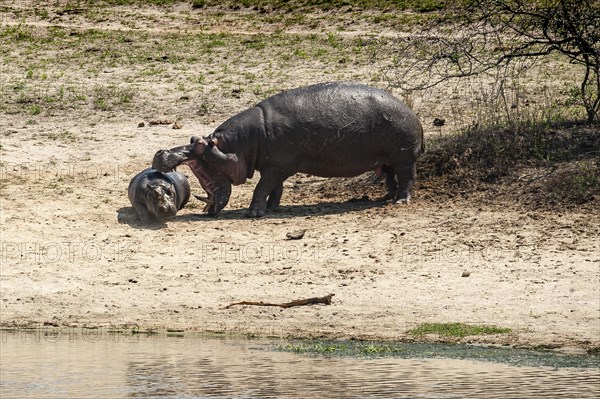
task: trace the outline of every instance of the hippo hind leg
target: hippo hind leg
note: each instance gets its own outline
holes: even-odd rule
[[[397,189],[394,198],[395,203],[399,204],[406,203],[410,203],[410,197],[413,186],[416,179],[416,166],[414,162],[410,165],[404,165],[399,167],[395,167],[394,169],[396,173],[397,183]]]
[[[386,200],[395,198],[397,190],[397,183],[395,177],[395,171],[391,166],[387,165],[383,165],[381,169],[385,177],[387,189],[388,189],[388,193],[385,197]]]

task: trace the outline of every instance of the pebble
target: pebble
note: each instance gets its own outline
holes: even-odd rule
[[[289,232],[286,235],[287,239],[292,240],[297,240],[302,239],[306,231],[307,230],[297,230],[299,231]]]

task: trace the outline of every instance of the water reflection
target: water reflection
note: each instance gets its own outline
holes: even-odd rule
[[[488,362],[441,359],[403,359],[395,358],[361,359],[346,357],[313,357],[268,350],[266,344],[260,341],[154,337],[142,336],[85,340],[78,336],[48,341],[20,333],[6,334],[2,336],[0,392],[1,398],[163,398],[274,398],[291,397],[314,398],[434,398],[491,397],[514,398],[546,396],[559,397],[597,398],[600,393],[600,368],[585,369],[534,367],[518,367]]]

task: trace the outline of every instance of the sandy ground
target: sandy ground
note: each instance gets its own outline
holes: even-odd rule
[[[251,197],[252,183],[236,187],[229,205],[217,219],[201,215],[201,206],[195,199],[172,220],[156,227],[139,224],[126,196],[127,181],[145,164],[128,159],[131,152],[151,155],[155,149],[176,144],[197,131],[193,126],[178,131],[165,127],[137,128],[133,122],[126,124],[103,124],[87,131],[99,139],[88,149],[89,142],[66,146],[55,144],[36,145],[13,134],[3,141],[9,150],[2,156],[9,182],[2,196],[2,325],[115,326],[137,325],[142,328],[190,329],[277,335],[406,338],[406,331],[422,322],[459,322],[496,325],[513,329],[514,335],[469,339],[529,344],[558,344],[582,346],[599,343],[599,262],[598,215],[575,213],[560,214],[502,209],[484,204],[426,201],[418,188],[414,202],[404,207],[346,197],[326,198],[318,189],[331,183],[318,178],[294,177],[288,181],[281,211],[256,221],[242,217]],[[333,305],[286,309],[239,306],[224,310],[227,303],[245,300],[280,302],[335,293]],[[286,240],[287,232],[307,230],[302,240]],[[191,178],[194,192],[202,191],[197,182]]]
[[[210,133],[225,117],[213,113],[210,118],[169,112],[183,120],[183,129],[147,125],[159,108],[145,107],[108,116],[75,109],[37,117],[32,125],[24,112],[2,115],[2,154],[0,311],[2,326],[119,327],[146,329],[178,329],[277,336],[289,336],[412,339],[408,331],[423,322],[460,322],[512,328],[512,334],[468,337],[463,341],[534,345],[589,347],[600,345],[600,213],[589,210],[561,212],[526,210],[517,206],[462,199],[439,200],[426,184],[418,185],[411,205],[397,206],[377,201],[382,191],[380,181],[371,187],[359,178],[353,182],[295,175],[286,182],[281,211],[253,221],[243,217],[257,179],[235,188],[228,207],[215,219],[201,214],[202,205],[195,199],[173,219],[161,225],[140,225],[125,193],[131,177],[149,164],[156,150],[183,144],[193,135]],[[241,306],[223,309],[229,303],[239,301],[283,302],[335,293],[332,305],[285,309]],[[244,98],[220,112],[231,115],[245,108]],[[187,167],[180,170],[189,175],[194,194],[203,191]],[[303,239],[287,240],[286,233],[306,229]],[[427,135],[436,133],[428,124]]]

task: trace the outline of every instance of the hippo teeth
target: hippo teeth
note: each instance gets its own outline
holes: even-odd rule
[[[212,206],[214,206],[215,202],[214,198],[207,197],[203,197],[198,195],[195,195],[196,198],[201,201],[206,203],[205,207],[203,208],[203,212],[209,212],[209,211]]]
[[[195,196],[197,199],[206,203],[203,212],[209,212],[211,208],[215,206],[214,192],[216,191],[215,183],[196,160],[189,160],[183,163],[187,164],[191,168],[194,174],[198,179],[202,187],[207,193],[209,197],[204,197],[196,195]]]
[[[206,203],[208,205],[213,205],[215,202],[215,200],[208,197],[204,197],[197,195],[195,195],[196,198],[201,201]]]

